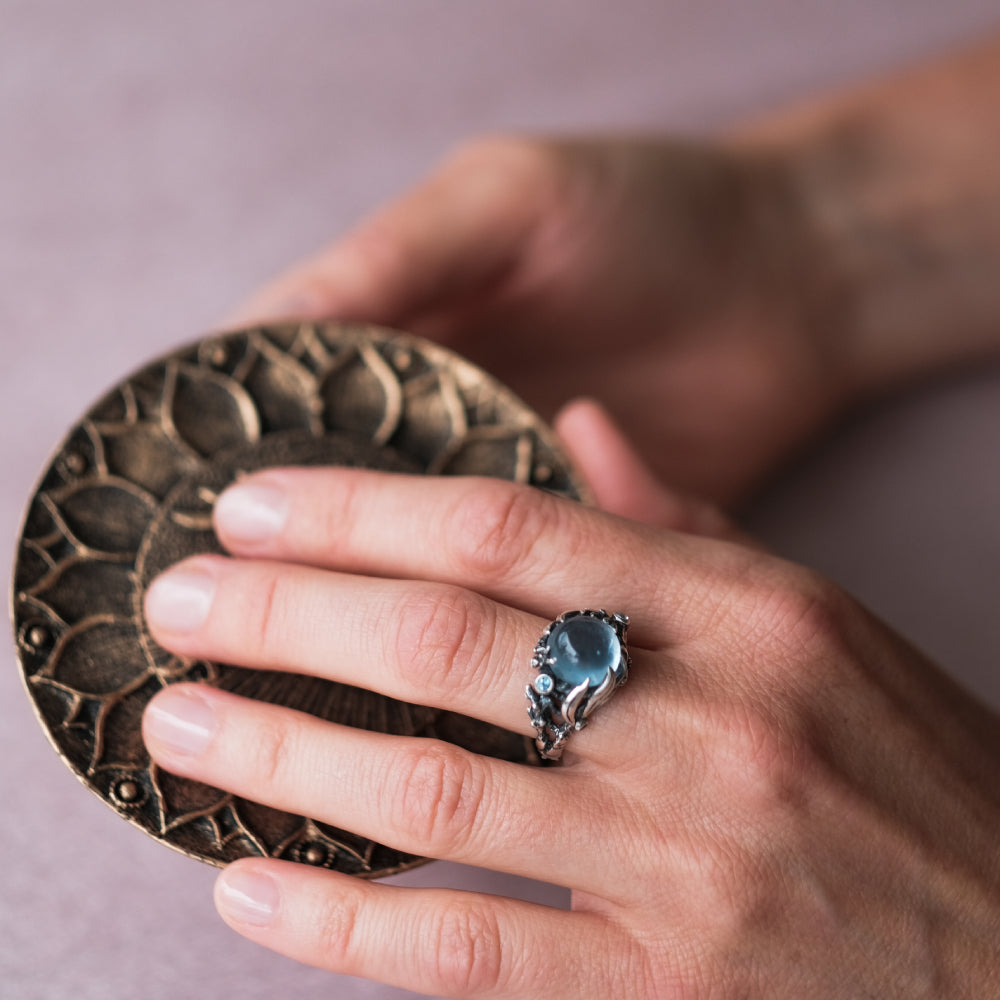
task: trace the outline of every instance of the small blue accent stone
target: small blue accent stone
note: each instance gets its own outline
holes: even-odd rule
[[[621,656],[621,647],[617,633],[609,624],[601,619],[581,615],[566,620],[553,628],[548,639],[551,657],[555,660],[549,667],[557,678],[572,688],[587,680],[593,686],[600,684],[609,670],[617,666]]]
[[[547,674],[541,673],[534,678],[533,687],[536,692],[541,695],[549,694],[554,689],[554,682],[551,676]]]

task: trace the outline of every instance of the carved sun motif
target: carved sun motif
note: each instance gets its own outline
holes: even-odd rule
[[[142,621],[142,593],[152,578],[180,557],[220,549],[211,529],[211,508],[218,493],[243,472],[276,464],[342,464],[430,474],[481,474],[525,482],[579,499],[580,490],[549,431],[521,402],[481,371],[441,348],[408,336],[368,326],[311,322],[260,327],[201,341],[143,368],[97,403],[61,445],[28,507],[14,573],[13,608],[19,655],[28,691],[53,744],[82,781],[138,827],[178,850],[217,865],[251,854],[282,857],[364,876],[389,874],[422,860],[305,817],[289,815],[162,771],[150,761],[139,732],[142,710],[158,689],[181,680],[205,682],[366,729],[433,736],[512,760],[534,760],[528,740],[454,714],[406,704],[333,682],[178,658],[155,644]]]

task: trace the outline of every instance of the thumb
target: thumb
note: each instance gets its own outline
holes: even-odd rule
[[[720,509],[709,503],[670,489],[658,480],[601,404],[589,399],[576,399],[567,404],[555,418],[555,428],[571,458],[593,491],[598,506],[612,513],[649,524],[686,533],[747,542],[746,538]]]

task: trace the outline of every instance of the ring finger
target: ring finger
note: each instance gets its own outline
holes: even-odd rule
[[[167,770],[221,788],[257,802],[343,828],[407,852],[483,866],[607,896],[622,879],[598,865],[578,865],[575,860],[612,836],[606,817],[621,816],[620,793],[580,771],[532,768],[481,756],[440,741],[369,732],[326,722],[304,713],[239,697],[204,685],[170,685],[150,702],[143,719],[143,736],[154,759]],[[559,838],[547,836],[541,828],[552,817],[560,817],[565,830]]]

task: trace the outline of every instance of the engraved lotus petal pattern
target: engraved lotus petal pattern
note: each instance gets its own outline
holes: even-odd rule
[[[146,366],[106,394],[67,435],[43,476],[25,514],[11,596],[18,654],[29,695],[52,743],[81,780],[129,821],[175,849],[220,866],[242,856],[275,856],[364,876],[383,875],[421,860],[307,817],[294,816],[161,771],[147,756],[140,729],[143,708],[158,690],[177,681],[202,682],[362,728],[444,739],[510,760],[535,762],[529,740],[451,713],[405,704],[363,690],[317,679],[177,657],[155,644],[142,619],[142,593],[153,577],[178,559],[201,552],[221,552],[210,525],[214,498],[240,474],[276,464],[340,464],[428,474],[480,474],[512,479],[580,499],[580,488],[548,428],[507,390],[464,360],[430,343],[385,329],[333,322],[271,325],[205,339]]]

